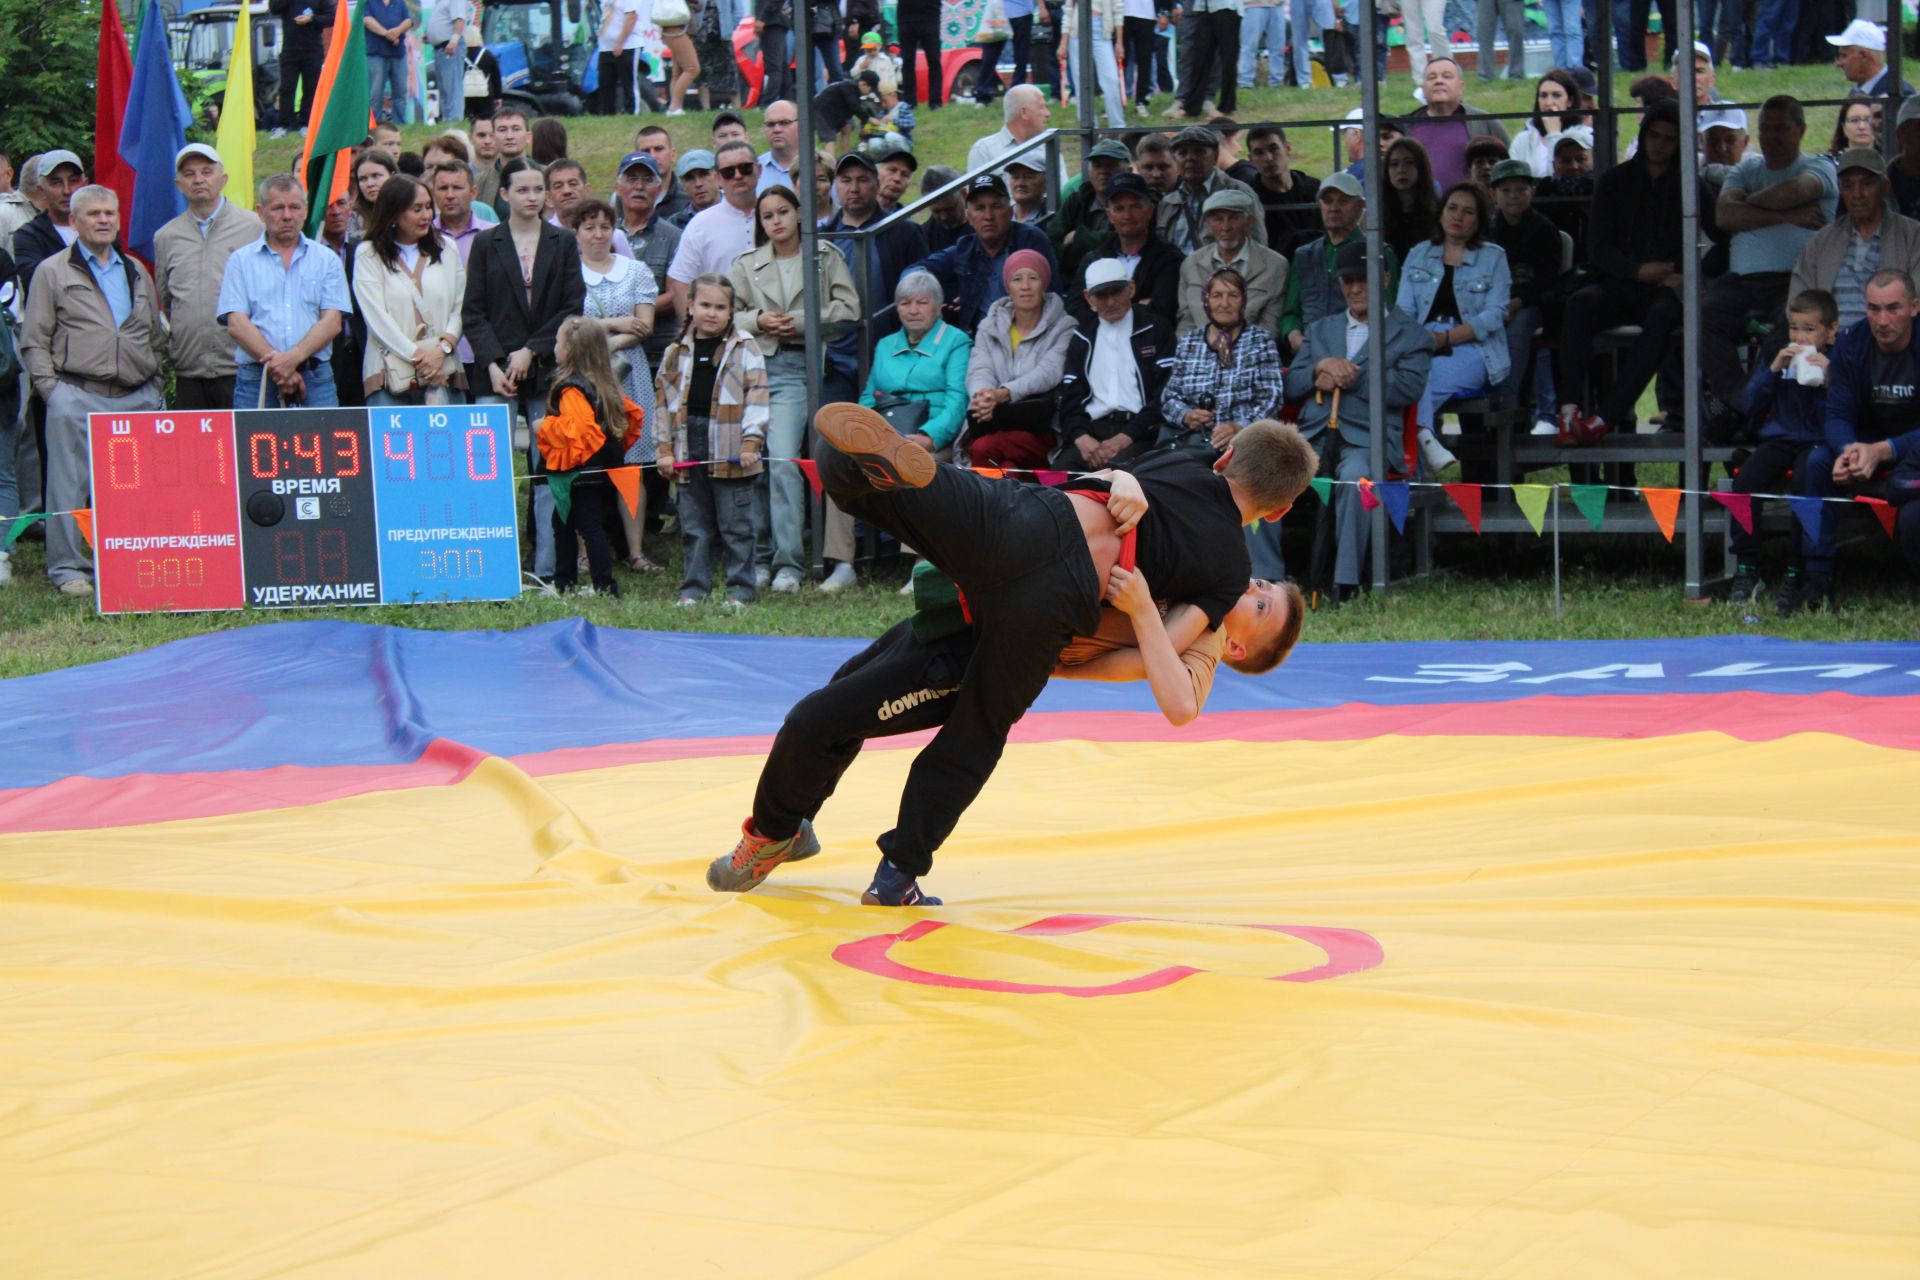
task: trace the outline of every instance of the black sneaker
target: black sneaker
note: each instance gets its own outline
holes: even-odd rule
[[[1790,617],[1800,609],[1805,575],[1799,568],[1790,567],[1786,572],[1775,598],[1775,606],[1777,614],[1782,617]]]
[[[942,905],[942,900],[925,894],[919,887],[916,879],[905,874],[883,857],[878,866],[873,881],[861,897],[862,905],[925,907]]]
[[[1729,604],[1747,604],[1756,601],[1764,589],[1764,584],[1760,578],[1757,567],[1742,564],[1738,568],[1729,588],[1728,599]]]
[[[1829,613],[1837,612],[1836,592],[1831,576],[1827,574],[1809,572],[1804,575],[1798,603],[1799,610],[1810,614],[1825,611]]]

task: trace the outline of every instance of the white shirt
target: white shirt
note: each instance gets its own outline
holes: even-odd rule
[[[1089,417],[1096,421],[1114,412],[1139,413],[1143,404],[1143,390],[1130,342],[1133,326],[1133,317],[1130,309],[1119,321],[1098,320],[1087,370],[1088,384],[1092,391],[1087,410]]]
[[[691,218],[684,230],[667,273],[670,279],[688,285],[701,274],[728,274],[737,258],[753,248],[753,209],[737,210],[725,198]]]
[[[55,230],[66,246],[70,247],[77,242],[77,230],[70,225],[56,226]]]
[[[616,224],[611,243],[611,250],[617,257],[634,258],[629,239],[624,230]],[[571,234],[572,230],[557,213],[549,215],[548,223],[567,231]],[[476,213],[481,206],[477,204],[474,207]]]
[[[1347,341],[1347,359],[1351,362],[1357,361],[1367,345],[1369,334],[1369,330],[1367,321],[1357,319],[1348,310],[1346,331]]]
[[[642,0],[608,0],[603,15],[603,22],[598,38],[598,49],[604,52],[617,52],[626,47],[633,47],[633,38],[645,24],[641,11]],[[635,16],[634,28],[624,47],[617,42],[625,23],[627,13]]]
[[[973,144],[968,153],[967,169],[970,171],[991,163],[1021,144],[1004,126],[994,133],[980,139]],[[1063,188],[1069,180],[1063,157],[1060,163],[1060,184]],[[1037,152],[1029,151],[1027,155],[1032,158]]]

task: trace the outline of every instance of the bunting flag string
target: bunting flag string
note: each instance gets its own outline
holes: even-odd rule
[[[94,539],[92,518],[93,512],[91,508],[76,509],[71,513],[78,529],[89,548],[94,548]]]
[[[1482,487],[1476,483],[1449,483],[1441,486],[1448,497],[1460,510],[1475,534],[1481,534],[1483,502]]]
[[[1679,489],[1641,487],[1640,491],[1655,519],[1656,523],[1669,543],[1673,541],[1678,510],[1682,494]]]
[[[1542,533],[1545,512],[1555,486],[1536,484],[1515,484],[1512,488],[1515,500],[1537,536]]]
[[[1854,501],[1868,506],[1880,523],[1889,538],[1895,537],[1898,511],[1884,499],[1859,494]]]
[[[1411,487],[1406,481],[1389,481],[1375,486],[1375,490],[1397,532],[1404,533],[1406,520],[1411,502]]]
[[[640,468],[636,465],[610,469],[607,473],[611,482],[620,495],[630,518],[638,520],[639,514],[639,503],[641,483]]]
[[[1754,532],[1752,508],[1752,496],[1747,494],[1715,491],[1709,496],[1727,509],[1732,517],[1744,531],[1750,534]]]
[[[1381,505],[1381,501],[1371,480],[1363,476],[1356,483],[1358,487],[1359,497],[1363,510],[1370,511]]]
[[[806,479],[816,500],[824,496],[824,488],[819,476],[816,461],[809,459],[796,460],[799,468]]]
[[[1316,477],[1310,481],[1310,487],[1320,501],[1324,504],[1330,504],[1333,484],[1333,479],[1326,477]]]
[[[1573,502],[1585,517],[1594,530],[1599,531],[1603,528],[1608,491],[1606,485],[1574,483],[1570,485]]]

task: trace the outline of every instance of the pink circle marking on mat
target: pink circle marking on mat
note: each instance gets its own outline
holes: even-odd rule
[[[1083,986],[973,978],[916,968],[893,959],[889,953],[896,944],[914,942],[949,924],[942,920],[921,920],[899,932],[871,936],[837,946],[832,957],[844,965],[876,976],[928,986],[1018,994],[1054,994],[1088,998],[1139,993],[1161,989],[1205,970],[1187,965],[1172,966],[1108,984]],[[1362,931],[1334,927],[1263,924],[1223,924],[1219,927],[1248,928],[1287,934],[1321,949],[1327,957],[1323,965],[1271,977],[1270,981],[1309,982],[1330,979],[1375,968],[1385,955],[1377,940]],[[1140,921],[1189,923],[1153,917],[1088,914],[1069,914],[1049,917],[1006,932],[1020,936],[1067,936],[1115,924]]]

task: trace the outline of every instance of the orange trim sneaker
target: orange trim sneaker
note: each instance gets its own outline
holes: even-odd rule
[[[858,464],[874,489],[883,491],[903,488],[920,489],[932,483],[938,466],[933,455],[902,435],[879,413],[856,403],[842,402],[825,405],[816,413],[814,424],[822,437]]]
[[[784,862],[805,860],[819,853],[821,848],[809,821],[803,819],[797,832],[785,840],[775,840],[755,834],[749,817],[742,825],[742,835],[732,852],[715,859],[709,866],[706,879],[710,888],[717,892],[744,892],[757,887],[774,868]]]

